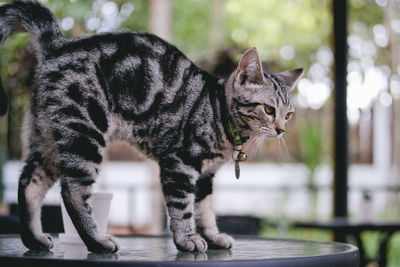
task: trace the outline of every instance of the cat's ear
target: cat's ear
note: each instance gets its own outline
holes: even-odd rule
[[[262,66],[260,58],[256,48],[251,48],[245,52],[241,58],[236,71],[235,77],[238,82],[242,85],[247,82],[252,83],[261,83],[264,79]]]
[[[286,83],[291,89],[292,91],[295,87],[295,84],[298,79],[302,77],[303,73],[303,68],[299,68],[291,70],[290,70],[278,73],[279,77],[280,75]]]

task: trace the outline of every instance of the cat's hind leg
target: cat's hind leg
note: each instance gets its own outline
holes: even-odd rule
[[[93,139],[81,132],[79,135],[63,136],[58,143],[59,150],[60,152],[58,156],[59,173],[61,185],[61,192],[65,207],[76,229],[89,251],[96,252],[116,252],[119,248],[117,241],[110,235],[100,234],[93,215],[93,208],[88,200],[92,197],[92,185],[97,177],[100,164],[102,160],[101,152],[104,146],[98,143]],[[87,129],[82,124],[79,129]]]
[[[55,181],[49,172],[45,168],[43,165],[43,158],[40,152],[36,151],[31,151],[26,161],[26,164],[19,178],[18,199],[19,209],[21,238],[26,247],[33,250],[50,250],[53,246],[51,236],[42,232],[41,219],[41,206],[44,197],[49,188],[53,185]]]
[[[82,240],[90,252],[98,252],[102,253],[107,252],[116,252],[119,248],[118,242],[110,235],[102,235],[98,232],[98,228],[93,216],[93,209],[88,200],[92,197],[91,192],[91,185],[95,180],[89,176],[79,179],[75,177],[68,177],[64,176],[61,181],[63,202],[70,217]]]

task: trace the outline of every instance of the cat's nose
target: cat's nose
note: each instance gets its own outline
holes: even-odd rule
[[[285,130],[280,128],[276,128],[276,131],[278,135],[285,132]]]

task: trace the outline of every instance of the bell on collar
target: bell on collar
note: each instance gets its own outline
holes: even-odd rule
[[[247,159],[247,154],[243,152],[239,152],[238,157],[237,155],[237,160],[240,161],[246,161]]]

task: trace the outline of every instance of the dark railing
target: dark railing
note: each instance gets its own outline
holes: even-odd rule
[[[346,79],[347,71],[347,0],[333,0],[334,32],[334,41],[335,65],[334,69],[335,77],[334,104],[334,189],[334,217],[347,217],[348,213],[348,194],[347,190],[348,184],[348,148],[347,125],[347,108],[346,104],[347,98],[347,83]],[[335,236],[335,241],[345,241],[345,236]]]

